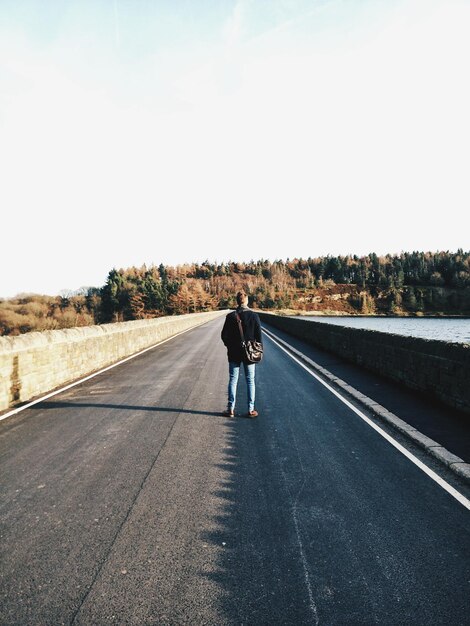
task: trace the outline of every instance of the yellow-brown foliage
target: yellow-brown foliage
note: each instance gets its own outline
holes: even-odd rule
[[[75,296],[69,299],[54,297],[34,295],[23,295],[16,298],[0,301],[0,335],[18,335],[26,332],[50,330],[91,325],[95,323],[93,315],[86,309],[85,298],[81,296]]]

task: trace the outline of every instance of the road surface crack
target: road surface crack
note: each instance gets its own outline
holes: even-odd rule
[[[173,421],[166,437],[163,443],[136,491],[135,495],[131,502],[126,514],[117,529],[104,556],[98,564],[96,572],[87,590],[82,597],[77,608],[73,614],[70,624],[74,624],[82,608],[86,602],[108,559],[121,532],[129,518],[132,511],[149,477],[168,441],[173,431],[177,421],[182,412],[178,412]],[[200,371],[199,376],[193,380],[193,384],[186,398],[182,404],[182,408],[184,408],[195,386],[198,382],[207,360],[207,358]]]

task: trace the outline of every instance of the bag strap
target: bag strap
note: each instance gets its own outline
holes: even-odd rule
[[[235,316],[238,324],[240,334],[242,342],[242,344],[245,344],[245,340],[242,326],[242,322],[239,314],[237,313],[239,312],[235,312]]]

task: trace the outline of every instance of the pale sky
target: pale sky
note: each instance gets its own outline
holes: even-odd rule
[[[470,0],[66,0],[0,0],[0,298],[23,292],[54,294],[84,286],[102,286],[110,269],[146,264],[289,258],[336,254],[398,253],[402,251],[470,249]]]

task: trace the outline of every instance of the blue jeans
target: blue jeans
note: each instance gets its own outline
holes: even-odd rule
[[[236,394],[240,368],[240,364],[233,362],[229,362],[229,374],[228,397],[228,409],[234,410],[236,399]],[[256,365],[253,363],[248,364],[244,363],[245,376],[247,385],[248,401],[248,411],[253,411],[255,403],[255,369]]]

